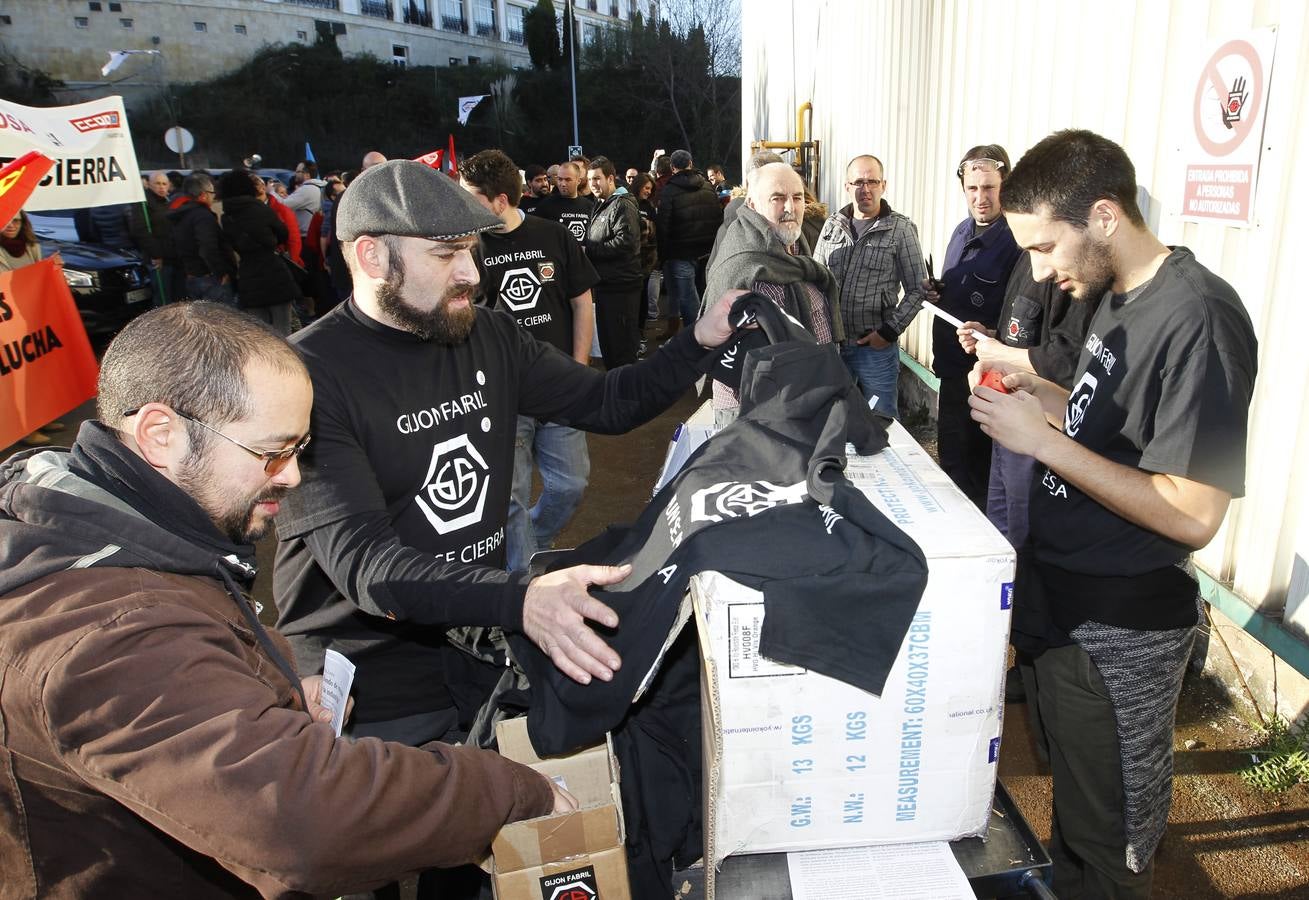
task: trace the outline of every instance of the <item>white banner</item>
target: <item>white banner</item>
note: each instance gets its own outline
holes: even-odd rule
[[[54,160],[54,165],[24,206],[29,211],[81,208],[143,201],[144,195],[134,149],[122,100],[118,95],[65,107],[31,108],[0,99],[0,166],[36,148]]]
[[[458,104],[458,122],[462,125],[466,125],[469,116],[473,109],[484,99],[490,95],[478,95],[474,96],[460,97]]]

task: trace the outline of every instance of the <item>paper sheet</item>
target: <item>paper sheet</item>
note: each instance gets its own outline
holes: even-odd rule
[[[958,329],[963,327],[965,323],[960,319],[946,312],[938,306],[928,301],[923,301],[923,308],[927,309],[930,313],[948,323]],[[991,340],[990,336],[975,329],[970,329],[970,333],[978,340]]]
[[[946,842],[932,842],[787,853],[793,900],[829,900],[835,896],[855,900],[974,900],[975,895]]]
[[[350,691],[356,668],[346,657],[336,651],[328,649],[325,653],[321,700],[323,706],[331,710],[333,714],[332,726],[337,736],[341,736]]]

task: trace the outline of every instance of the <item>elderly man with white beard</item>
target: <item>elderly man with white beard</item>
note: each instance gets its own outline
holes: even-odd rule
[[[813,334],[820,343],[840,342],[844,336],[837,304],[837,283],[828,269],[799,250],[798,244],[805,207],[804,184],[799,175],[786,163],[770,163],[751,173],[745,203],[723,232],[708,275],[705,297],[714,298],[731,289],[745,289],[769,297]],[[738,404],[730,389],[720,383],[714,383],[714,403],[717,421],[724,422],[732,418]]]

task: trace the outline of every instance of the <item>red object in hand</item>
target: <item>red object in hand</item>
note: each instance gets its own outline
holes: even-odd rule
[[[1005,394],[1010,393],[1009,389],[1003,384],[1003,375],[999,372],[995,370],[988,370],[983,373],[979,383],[980,386],[984,386]]]

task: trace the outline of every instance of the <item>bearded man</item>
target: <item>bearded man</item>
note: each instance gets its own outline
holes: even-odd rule
[[[353,734],[387,735],[409,743],[459,736],[503,669],[457,650],[445,637],[451,626],[481,626],[520,631],[537,643],[562,671],[582,683],[611,677],[620,659],[586,622],[617,625],[615,613],[587,593],[588,586],[612,584],[627,576],[627,567],[576,567],[536,577],[504,570],[506,517],[513,479],[517,417],[523,415],[597,432],[620,433],[642,424],[669,407],[708,368],[714,348],[729,335],[725,302],[687,337],[671,341],[645,361],[601,374],[529,334],[508,312],[473,305],[480,278],[474,258],[480,234],[504,226],[451,179],[419,163],[395,159],[361,173],[340,201],[335,229],[354,277],[354,296],[294,337],[315,384],[314,443],[304,457],[303,487],[285,502],[277,521],[279,545],[274,582],[280,629],[290,638],[305,672],[319,672],[328,647],[343,653],[357,665]]]

